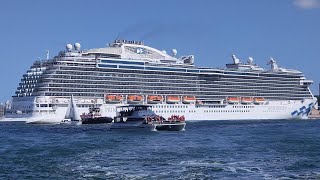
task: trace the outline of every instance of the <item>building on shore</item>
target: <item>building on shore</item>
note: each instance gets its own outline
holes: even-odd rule
[[[0,106],[0,119],[4,117],[4,115],[5,105],[4,107],[1,103]]]

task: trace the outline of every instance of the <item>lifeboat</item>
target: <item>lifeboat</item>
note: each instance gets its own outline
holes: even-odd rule
[[[128,104],[129,103],[135,104],[142,103],[143,99],[143,96],[141,95],[128,95],[127,100]]]
[[[163,101],[163,97],[160,95],[149,95],[147,98],[147,102],[150,104],[157,104],[162,102]]]
[[[167,96],[166,101],[168,103],[179,103],[180,101],[180,97],[178,96]]]
[[[245,104],[249,104],[253,102],[253,98],[251,97],[242,97],[241,99],[241,103]]]
[[[195,96],[184,96],[183,99],[183,103],[188,104],[195,103],[196,101],[196,100]]]
[[[258,97],[254,98],[254,103],[259,104],[260,104],[264,103],[265,99],[261,97]]]
[[[230,103],[234,104],[235,103],[239,103],[240,102],[240,98],[238,97],[227,97],[227,102]]]
[[[118,103],[122,102],[123,98],[123,96],[121,95],[106,95],[105,98],[106,102],[109,103]]]

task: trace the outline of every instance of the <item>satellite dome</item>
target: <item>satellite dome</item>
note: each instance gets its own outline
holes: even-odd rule
[[[67,51],[71,51],[73,47],[72,44],[67,44],[66,47]]]
[[[250,64],[254,63],[253,62],[253,58],[251,57],[249,57],[247,62]]]
[[[177,55],[177,50],[176,49],[172,49],[172,53],[174,57],[175,56]]]
[[[168,53],[164,50],[161,51],[166,54]]]
[[[80,43],[76,43],[74,44],[75,50],[78,50],[76,51],[80,50],[81,46]]]

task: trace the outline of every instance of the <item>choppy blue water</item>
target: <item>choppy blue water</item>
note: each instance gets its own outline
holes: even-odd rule
[[[188,122],[185,132],[158,132],[146,131],[106,130],[106,126],[96,125],[66,126],[62,125],[32,125],[21,123],[0,123],[0,179],[273,179],[277,178],[286,179],[320,179],[320,120],[292,121],[284,120],[276,121],[218,121]]]

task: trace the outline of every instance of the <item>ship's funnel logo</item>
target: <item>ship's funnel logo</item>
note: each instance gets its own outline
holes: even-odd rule
[[[144,53],[144,49],[142,48],[137,48],[136,51],[137,54],[143,54]]]

